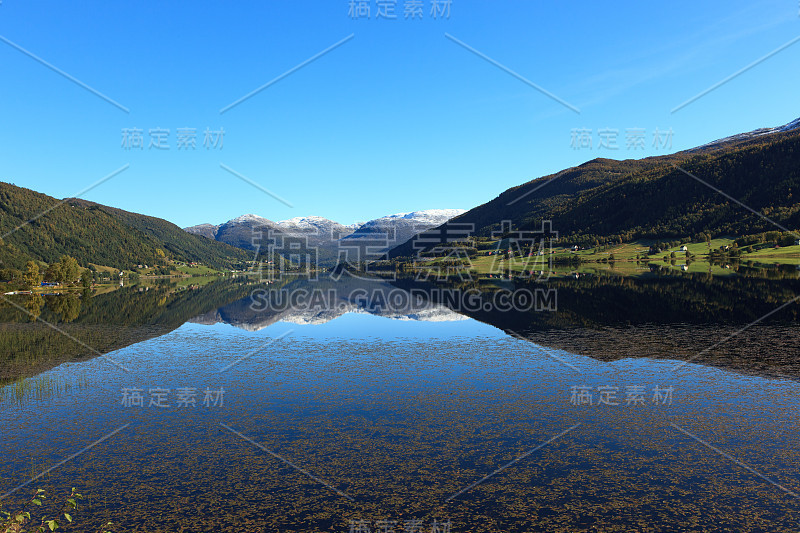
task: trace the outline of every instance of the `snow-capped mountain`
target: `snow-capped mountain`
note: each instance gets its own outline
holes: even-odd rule
[[[372,220],[362,224],[345,225],[319,216],[296,217],[291,219],[276,222],[254,214],[246,214],[219,225],[205,224],[184,228],[185,231],[249,250],[254,250],[270,230],[276,235],[280,234],[299,237],[307,241],[308,246],[316,249],[323,264],[336,259],[340,245],[345,244],[349,247],[369,246],[370,253],[375,259],[383,252],[410,239],[415,234],[440,225],[450,219],[463,213],[462,209],[433,209],[396,214]],[[385,245],[376,245],[376,239],[385,241]],[[362,259],[368,259],[366,251],[360,255]]]
[[[387,246],[381,251],[385,251],[405,242],[418,233],[434,228],[465,212],[461,209],[434,209],[395,214],[372,220],[364,224],[342,241],[349,243],[368,240],[375,241],[378,237],[387,239]]]
[[[276,223],[254,214],[245,214],[222,224],[214,225],[207,223],[185,228],[183,231],[219,241],[249,250],[253,248],[253,242],[254,232],[259,231],[257,228],[276,228]]]
[[[784,132],[792,131],[800,128],[800,118],[781,126],[769,128],[761,128],[748,132],[738,134],[720,139],[686,151],[689,152],[698,151],[716,147],[720,145],[750,140],[767,135]]]
[[[254,224],[276,224],[270,220],[255,214],[245,214],[231,220],[226,224]]]
[[[357,228],[352,225],[346,226],[320,216],[309,216],[305,217],[298,217],[278,222],[277,225],[287,233],[314,235],[321,240],[337,240],[343,238],[352,233]]]
[[[252,214],[246,214],[233,219],[217,226],[212,238],[206,233],[215,226],[208,224],[203,224],[184,229],[185,231],[211,238],[224,243],[248,250],[254,250],[261,235],[270,229],[278,229],[277,223],[260,216]]]
[[[459,209],[433,209],[431,210],[426,210],[395,214],[372,220],[363,224],[360,228],[368,228],[380,225],[417,223],[423,225],[429,225],[433,227],[440,225],[448,220],[465,212],[465,210]]]

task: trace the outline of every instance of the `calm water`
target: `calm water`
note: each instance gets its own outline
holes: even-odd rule
[[[77,513],[75,531],[93,531],[106,520],[115,521],[117,531],[371,531],[551,531],[798,531],[800,527],[800,386],[792,364],[798,357],[796,313],[785,313],[754,326],[690,364],[679,366],[678,346],[688,354],[703,352],[744,326],[730,320],[738,303],[725,295],[707,303],[709,316],[701,321],[631,319],[656,302],[652,287],[619,288],[617,282],[600,286],[562,286],[559,311],[527,316],[529,329],[513,337],[497,327],[504,320],[518,325],[522,317],[469,317],[435,305],[390,312],[354,303],[321,310],[252,310],[248,286],[178,291],[165,287],[86,299],[77,317],[59,327],[116,349],[78,362],[46,357],[54,367],[39,373],[41,360],[31,355],[28,387],[6,386],[0,405],[0,478],[6,506],[20,505],[39,486],[58,496],[75,486],[88,498]],[[642,296],[600,322],[590,303],[571,305],[569,295],[592,289],[618,301],[622,290]],[[781,284],[768,293],[782,296],[751,304],[778,307],[795,286]],[[9,339],[19,332],[37,341],[26,324],[6,324]],[[130,311],[114,320],[103,310],[117,305]],[[731,291],[757,291],[740,281]],[[716,294],[721,290],[706,280],[702,285]],[[134,332],[123,338],[107,330]],[[659,354],[656,345],[671,347]]]

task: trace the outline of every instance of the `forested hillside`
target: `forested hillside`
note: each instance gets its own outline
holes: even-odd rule
[[[728,198],[733,198],[789,229],[800,228],[800,201],[792,195],[800,189],[800,131],[795,130],[743,141],[738,140],[665,156],[623,161],[596,159],[579,166],[507,190],[494,199],[455,218],[450,222],[475,224],[475,235],[487,237],[499,229],[503,220],[511,220],[515,229],[538,229],[542,220],[549,220],[564,242],[590,246],[607,242],[626,242],[639,239],[662,239],[695,238],[701,233],[714,236],[751,234],[776,229],[774,225]],[[410,241],[392,250],[391,256],[412,256],[413,249]]]
[[[43,194],[6,183],[0,183],[0,235],[5,235],[0,244],[0,268],[22,269],[28,260],[36,260],[54,264],[63,255],[75,257],[82,267],[92,263],[128,270],[138,264],[157,264],[167,259],[201,262],[211,267],[222,268],[249,258],[247,253],[240,249],[184,232],[181,228],[165,220],[128,212],[79,199],[70,199],[64,202]]]

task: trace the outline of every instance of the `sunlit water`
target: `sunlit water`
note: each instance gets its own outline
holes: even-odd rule
[[[64,384],[51,393],[0,403],[0,473],[6,506],[18,506],[41,486],[57,500],[75,486],[88,497],[75,515],[74,531],[92,531],[109,519],[118,531],[350,531],[484,531],[798,531],[800,519],[800,420],[797,381],[753,377],[693,364],[676,369],[676,361],[637,359],[606,363],[509,337],[496,328],[471,320],[424,322],[350,313],[319,326],[279,322],[253,333],[227,325],[185,324],[173,332],[106,355],[127,368],[125,372],[105,358],[62,365],[40,376]],[[143,406],[130,405],[132,390],[141,389]],[[149,404],[159,398],[155,389],[163,389],[164,407]],[[28,480],[59,464],[35,481]]]

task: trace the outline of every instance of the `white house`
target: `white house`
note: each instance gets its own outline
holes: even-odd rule
[[[682,252],[684,252],[688,251],[688,249],[686,245],[682,245],[680,248],[681,253]]]

